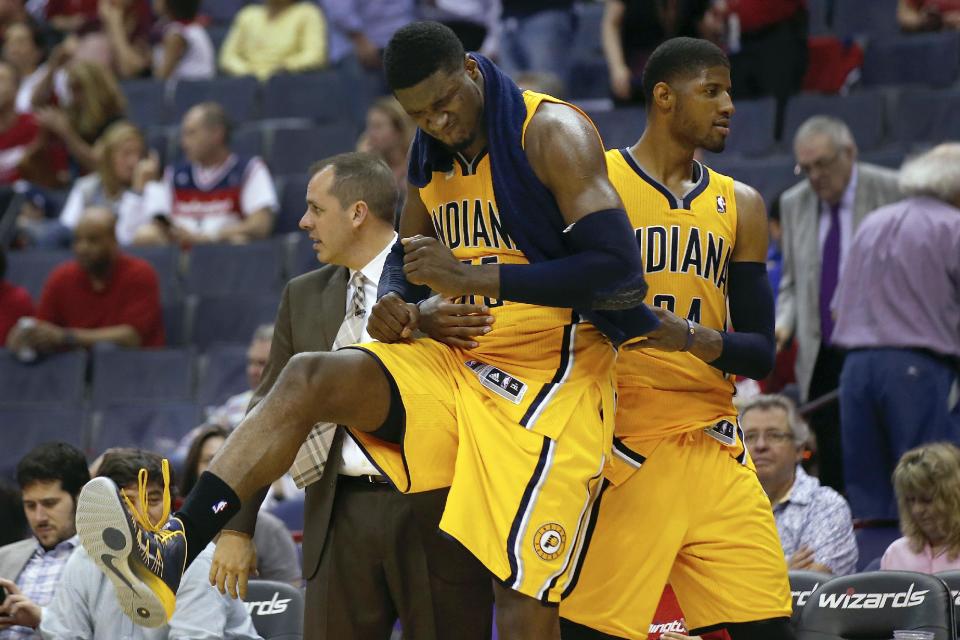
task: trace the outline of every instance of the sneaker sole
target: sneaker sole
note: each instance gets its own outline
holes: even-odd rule
[[[115,483],[105,478],[95,478],[84,486],[79,496],[76,523],[78,533],[84,548],[103,574],[110,579],[115,589],[118,602],[124,613],[137,625],[150,628],[156,628],[168,622],[162,599],[132,570],[131,563],[141,564],[136,556],[137,550],[128,522],[125,508],[118,495]]]

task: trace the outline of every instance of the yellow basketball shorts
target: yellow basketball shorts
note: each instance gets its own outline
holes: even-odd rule
[[[520,378],[505,368],[476,361],[467,353],[426,338],[406,343],[367,343],[356,347],[376,357],[397,385],[404,406],[405,428],[400,445],[392,445],[366,433],[352,431],[366,453],[401,492],[415,492],[451,486],[440,527],[463,544],[506,586],[547,603],[558,603],[583,550],[586,530],[585,523],[602,484],[603,468],[610,452],[614,412],[613,350],[606,344],[587,344],[569,359],[570,371],[536,380]]]
[[[573,580],[576,588],[561,603],[560,616],[609,634],[627,638],[645,638],[666,582],[672,585],[691,631],[728,622],[745,622],[792,615],[786,565],[770,505],[738,435],[732,445],[722,444],[701,429],[653,441],[643,442],[628,448],[617,440],[613,446],[633,459],[639,468],[617,486],[607,479],[588,526],[593,527],[583,565]]]

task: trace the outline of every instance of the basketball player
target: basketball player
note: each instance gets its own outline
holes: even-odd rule
[[[653,314],[640,304],[645,293],[639,252],[621,201],[607,177],[602,145],[589,119],[574,108],[540,94],[523,93],[486,58],[466,54],[452,30],[436,23],[415,23],[398,30],[384,53],[386,76],[396,96],[420,127],[410,166],[411,185],[400,223],[401,242],[389,256],[381,282],[389,291],[376,306],[367,329],[383,341],[330,353],[299,354],[292,358],[271,391],[232,434],[177,513],[157,527],[127,515],[113,485],[100,479],[86,486],[80,498],[77,518],[81,541],[115,585],[123,608],[138,625],[162,624],[173,612],[177,585],[184,568],[253,493],[286,472],[315,422],[345,423],[369,459],[403,493],[451,486],[441,526],[483,562],[494,577],[500,637],[532,639],[559,637],[557,606],[585,547],[585,520],[598,493],[613,430],[614,343],[642,334],[657,325]],[[455,350],[429,339],[407,340],[419,317],[413,285],[428,287],[445,295],[482,299],[497,321],[472,350]],[[350,215],[365,216],[365,203],[358,201]]]
[[[759,379],[768,375],[774,359],[773,300],[766,274],[767,224],[763,200],[753,188],[715,172],[693,158],[697,147],[722,152],[733,115],[729,62],[720,49],[704,40],[677,37],[659,46],[649,58],[642,78],[647,105],[647,129],[632,147],[607,151],[608,173],[625,204],[642,253],[649,290],[645,302],[654,307],[662,323],[632,350],[622,350],[617,364],[618,400],[613,460],[601,498],[594,504],[589,549],[568,588],[576,587],[561,605],[564,640],[586,638],[645,638],[664,585],[668,581],[676,593],[691,636],[725,628],[733,640],[777,640],[793,637],[788,622],[792,609],[786,567],[772,513],[742,440],[733,401],[732,373]],[[728,305],[733,332],[728,331]]]

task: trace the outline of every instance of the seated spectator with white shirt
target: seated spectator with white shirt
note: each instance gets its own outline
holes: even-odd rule
[[[243,603],[224,597],[209,586],[208,575],[213,549],[211,544],[185,572],[177,592],[176,610],[169,623],[157,630],[137,626],[121,610],[113,584],[97,567],[82,547],[66,562],[57,592],[51,604],[43,610],[40,630],[45,638],[86,638],[92,640],[114,640],[121,638],[136,640],[161,637],[174,639],[203,638],[256,639],[260,638]],[[170,502],[165,500],[165,491],[171,490],[163,484],[169,477],[164,471],[164,461],[152,452],[136,449],[112,449],[105,454],[99,466],[98,475],[110,478],[121,490],[129,508],[140,522],[161,522],[166,520]],[[142,468],[146,470],[146,504],[141,503],[138,476]]]
[[[833,489],[821,485],[817,478],[807,475],[800,465],[809,433],[808,427],[797,415],[792,402],[783,395],[759,395],[750,399],[740,407],[740,423],[743,430],[743,439],[754,462],[760,483],[770,499],[781,543],[790,569],[818,571],[838,575],[850,574],[855,570],[858,556],[850,509],[844,498]]]
[[[216,73],[215,53],[212,41],[206,30],[196,19],[201,0],[155,0],[154,5],[156,12],[164,19],[160,41],[153,48],[153,74],[155,78],[167,80],[191,80],[212,78]]]
[[[267,237],[271,232],[275,213],[279,207],[276,191],[269,171],[261,158],[240,155],[230,150],[230,122],[222,106],[214,102],[206,102],[194,106],[184,115],[181,126],[181,145],[186,158],[167,168],[162,182],[156,181],[157,175],[145,188],[145,212],[154,219],[139,230],[136,242],[143,244],[161,244],[176,243],[186,247],[195,244],[218,242],[242,243]]]
[[[32,102],[33,92],[37,84],[45,74],[46,70],[43,60],[45,56],[45,48],[42,36],[34,24],[28,21],[11,23],[5,30],[3,35],[2,54],[3,60],[13,65],[16,69],[20,78],[20,83],[16,100],[16,108],[18,112],[25,113],[32,111]]]
[[[19,461],[17,468],[17,480],[22,492],[23,509],[33,534],[31,538],[0,547],[0,585],[8,594],[0,605],[0,640],[25,640],[41,637],[36,630],[41,620],[41,609],[49,604],[57,591],[67,561],[79,546],[75,525],[76,498],[83,486],[90,478],[84,454],[73,446],[58,441],[37,446]]]

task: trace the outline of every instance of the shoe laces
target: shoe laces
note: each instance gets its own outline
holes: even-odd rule
[[[157,541],[162,544],[171,537],[179,534],[180,532],[167,530],[162,528],[169,518],[171,503],[169,461],[164,457],[161,465],[163,481],[163,511],[159,520],[155,523],[150,520],[148,509],[148,490],[149,472],[144,468],[140,469],[138,475],[138,492],[139,510],[135,507],[125,493],[120,492],[132,516],[144,530],[154,534]]]

